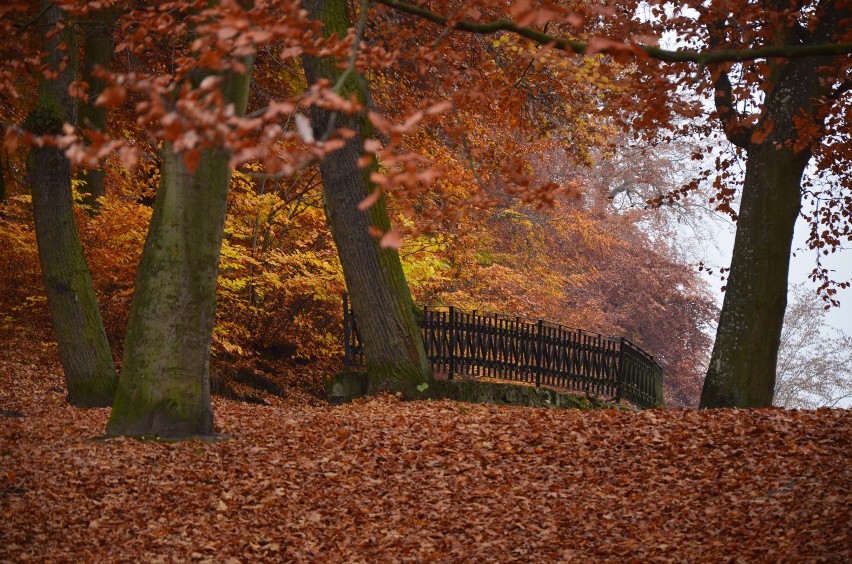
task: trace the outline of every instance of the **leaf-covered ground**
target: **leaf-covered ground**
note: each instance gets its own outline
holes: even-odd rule
[[[215,399],[217,426],[233,438],[211,444],[194,441],[171,444],[123,439],[99,441],[109,410],[76,410],[65,405],[59,368],[15,360],[0,361],[0,494],[0,561],[314,561],[319,562],[454,561],[674,561],[705,562],[852,561],[852,414],[849,410],[793,411],[565,411],[432,402],[402,402],[386,397],[340,407],[313,407],[301,401],[262,406]]]

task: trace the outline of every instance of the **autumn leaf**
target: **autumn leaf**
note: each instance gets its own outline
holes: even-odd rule
[[[121,104],[125,100],[127,93],[126,88],[122,85],[111,85],[104,89],[97,99],[94,105],[109,108],[114,108]]]
[[[396,229],[391,229],[382,236],[380,240],[380,248],[392,248],[397,250],[401,248],[403,244],[403,240],[401,235]]]
[[[452,109],[452,102],[445,100],[432,105],[426,109],[426,115],[435,115],[439,114],[444,113]]]
[[[376,112],[370,111],[368,113],[368,117],[372,125],[378,130],[384,133],[388,133],[391,129],[391,123],[386,119],[382,116]]]
[[[293,115],[297,131],[304,142],[309,143],[313,143],[315,140],[312,126],[310,121],[307,117],[300,113],[297,113]]]
[[[194,174],[198,167],[200,163],[201,151],[199,148],[194,148],[184,152],[182,158],[187,171],[190,174]]]
[[[359,202],[357,206],[360,211],[365,211],[375,204],[379,199],[382,193],[381,188],[376,188],[368,195],[361,201]]]
[[[14,153],[18,146],[20,139],[20,133],[17,129],[12,127],[6,126],[4,134],[4,138],[3,145],[7,153],[11,154]]]
[[[87,99],[88,88],[88,84],[83,81],[78,79],[74,81],[69,85],[68,89],[68,93],[70,97],[74,98],[83,99]]]
[[[341,149],[345,146],[346,142],[344,139],[339,138],[335,138],[324,142],[322,145],[323,150],[327,153],[335,151]]]
[[[126,145],[121,147],[120,147],[118,152],[120,161],[124,167],[130,170],[134,168],[139,160],[139,152],[138,148]]]
[[[374,139],[365,139],[364,142],[364,151],[368,153],[375,153],[381,150],[381,144],[378,140]]]
[[[771,118],[767,118],[760,123],[757,128],[755,128],[750,137],[750,142],[753,144],[758,145],[763,143],[773,131],[775,126],[775,121]]]
[[[585,54],[590,55],[600,53],[605,53],[611,56],[619,63],[625,63],[636,57],[643,58],[647,57],[646,53],[634,45],[623,42],[601,37],[593,37],[588,43]]]
[[[279,56],[283,59],[285,59],[293,57],[297,57],[303,53],[303,48],[296,46],[292,46],[290,47],[286,47],[282,49]]]
[[[204,78],[200,83],[199,88],[203,91],[211,91],[218,87],[222,80],[219,76],[212,75]]]

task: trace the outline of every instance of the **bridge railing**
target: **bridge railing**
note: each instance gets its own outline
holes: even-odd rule
[[[568,389],[617,400],[623,399],[637,406],[645,408],[662,405],[662,370],[653,357],[625,338],[612,338],[539,320],[532,320],[500,314],[467,311],[452,307],[436,307],[424,306],[420,326],[424,345],[434,373],[448,378],[491,379]],[[363,348],[356,321],[347,297],[344,295],[344,362],[347,369],[364,364]]]

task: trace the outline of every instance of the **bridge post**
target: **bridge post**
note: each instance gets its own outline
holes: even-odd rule
[[[540,387],[541,381],[541,375],[543,360],[543,350],[544,346],[543,329],[543,320],[538,320],[538,329],[536,353],[536,387]]]
[[[622,391],[624,380],[625,371],[624,364],[625,357],[624,353],[625,347],[625,338],[621,336],[620,340],[619,357],[619,361],[617,373],[616,403],[622,399]]]
[[[455,309],[453,306],[449,306],[449,327],[450,339],[449,362],[449,369],[448,380],[453,380],[455,369],[455,351],[457,338],[455,328]]]

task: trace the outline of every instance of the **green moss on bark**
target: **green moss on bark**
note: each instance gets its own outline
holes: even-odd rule
[[[56,105],[46,105],[38,107],[28,114],[23,124],[23,129],[36,135],[56,135],[62,133],[62,126],[64,122],[63,113]]]

